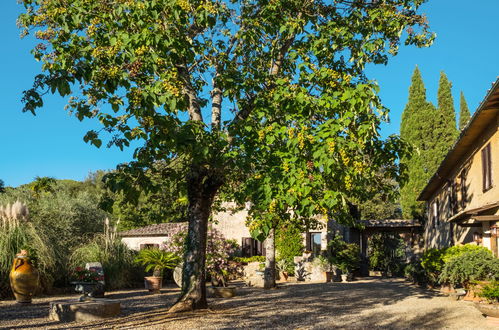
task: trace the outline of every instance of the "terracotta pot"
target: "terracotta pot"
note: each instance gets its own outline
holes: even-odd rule
[[[38,272],[34,266],[32,265],[28,256],[19,255],[15,257],[11,271],[9,276],[11,288],[18,303],[31,303],[32,297],[34,293],[38,287],[39,281],[39,276]]]
[[[490,304],[486,302],[480,302],[479,304],[477,301],[474,305],[481,313],[489,317],[499,318],[499,304]]]
[[[326,282],[331,282],[333,281],[334,273],[335,272],[325,272],[326,276]]]
[[[152,276],[148,277],[144,277],[145,288],[149,290],[149,292],[156,293],[160,293],[160,289],[162,288],[162,277]]]
[[[289,276],[290,275],[286,272],[281,272],[282,276],[284,281],[287,281]]]

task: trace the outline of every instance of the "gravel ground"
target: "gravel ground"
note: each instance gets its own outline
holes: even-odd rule
[[[60,323],[48,320],[48,303],[53,300],[69,299],[79,297],[74,295],[40,298],[35,299],[30,306],[21,306],[12,301],[0,301],[0,329],[24,329],[28,328],[63,329],[177,329],[282,328],[306,329],[339,328],[361,329],[372,328],[395,329],[431,328],[458,329],[495,329],[470,302],[452,301],[445,296],[410,285],[399,279],[365,279],[348,283],[287,283],[274,290],[266,291],[262,289],[243,287],[239,288],[237,297],[230,299],[210,298],[210,309],[177,315],[167,315],[166,310],[175,300],[179,292],[178,288],[170,287],[163,289],[161,295],[151,295],[142,290],[117,291],[106,294],[106,298],[119,299],[122,303],[122,313],[120,317],[91,323]]]

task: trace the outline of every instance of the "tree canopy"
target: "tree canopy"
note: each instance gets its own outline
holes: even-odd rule
[[[431,174],[427,162],[427,151],[432,144],[428,136],[429,135],[436,111],[435,107],[426,99],[426,91],[419,68],[416,67],[412,76],[409,91],[408,102],[402,114],[402,118],[400,132],[402,139],[413,146],[414,152],[410,155],[401,159],[401,163],[407,165],[407,182],[401,188],[401,204],[404,218],[421,218],[423,206],[422,203],[415,201]]]
[[[402,115],[401,132],[401,137],[413,146],[415,151],[410,157],[402,159],[402,164],[407,164],[408,170],[407,176],[408,180],[401,190],[401,201],[403,216],[407,218],[423,218],[423,202],[417,202],[417,198],[448,152],[455,142],[458,135],[454,105],[451,89],[452,85],[445,74],[441,71],[437,96],[438,102],[438,108],[426,100],[426,90],[419,70],[416,66],[412,79],[408,102]]]
[[[99,1],[73,0],[69,6],[66,0],[23,0],[26,11],[18,19],[24,34],[33,33],[41,42],[33,48],[34,57],[42,62],[42,73],[36,76],[33,88],[24,93],[24,110],[34,112],[43,105],[43,94],[47,92],[68,96],[68,108],[78,119],[95,118],[101,122],[102,130],[88,132],[84,139],[98,147],[102,145],[102,134],[109,133],[108,146],[126,147],[134,140],[144,141],[127,168],[148,167],[158,160],[184,163],[172,175],[185,182],[188,200],[189,233],[184,263],[182,296],[173,311],[206,306],[204,279],[207,221],[215,198],[234,199],[239,202],[253,201],[250,214],[256,215],[254,226],[265,229],[275,210],[294,211],[288,215],[299,220],[326,211],[341,217],[348,215],[348,200],[353,196],[366,198],[364,186],[372,183],[381,165],[393,164],[388,172],[394,176],[399,175],[399,167],[395,161],[405,149],[398,138],[380,139],[379,124],[388,116],[377,94],[379,88],[363,74],[366,64],[386,64],[390,55],[396,55],[400,44],[423,46],[429,45],[435,36],[429,31],[426,17],[416,12],[424,0],[387,0],[383,1],[241,0],[222,1],[214,0],[103,0]]]

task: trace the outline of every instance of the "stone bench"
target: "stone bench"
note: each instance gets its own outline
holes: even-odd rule
[[[65,322],[78,321],[76,322],[88,321],[101,320],[103,319],[117,316],[121,311],[121,305],[119,301],[107,299],[94,299],[86,301],[68,300],[50,302],[49,319],[52,320]]]

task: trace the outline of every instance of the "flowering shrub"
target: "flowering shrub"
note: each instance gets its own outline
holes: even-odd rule
[[[85,282],[96,283],[102,281],[104,281],[104,275],[100,275],[96,270],[95,268],[85,269],[81,267],[76,267],[74,270],[73,275],[72,277],[74,281]]]
[[[206,256],[206,272],[211,276],[212,284],[216,286],[226,286],[228,280],[233,276],[238,275],[240,271],[239,266],[233,259],[238,249],[237,243],[233,240],[227,240],[220,231],[210,226],[208,230]],[[182,257],[185,249],[185,240],[187,233],[187,228],[178,228],[176,233],[171,233],[169,242],[165,242],[161,247],[162,249],[175,254],[180,257]]]

